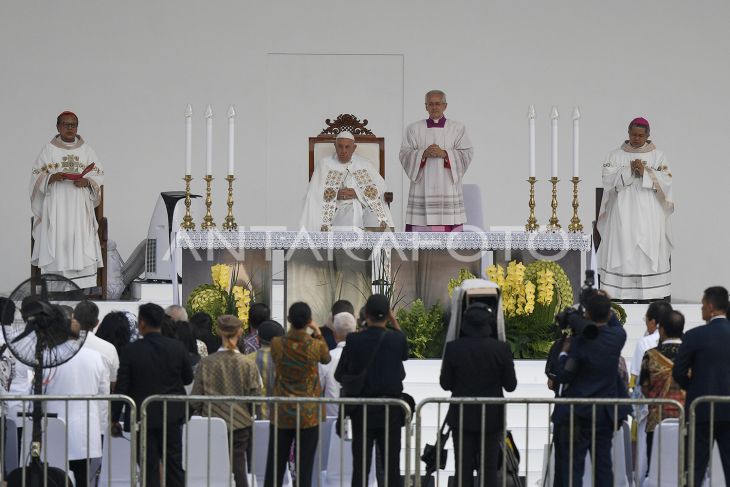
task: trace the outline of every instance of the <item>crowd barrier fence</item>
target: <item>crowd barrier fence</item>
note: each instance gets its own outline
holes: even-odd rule
[[[714,436],[716,425],[716,404],[726,404],[730,409],[730,397],[724,396],[703,396],[694,400],[691,405],[689,411],[688,450],[688,483],[689,487],[695,487],[695,481],[693,473],[695,468],[696,460],[697,435],[698,427],[697,410],[703,406],[709,408],[709,433],[708,438],[709,442],[708,449],[709,454],[707,470],[707,484],[711,486],[720,485],[724,483],[726,486],[729,479],[725,479],[725,482],[718,482],[714,477],[719,477],[725,474],[714,469],[717,459],[713,448],[715,440]]]

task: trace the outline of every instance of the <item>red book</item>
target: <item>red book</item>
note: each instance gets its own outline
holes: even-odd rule
[[[63,173],[65,177],[65,179],[70,180],[77,180],[82,178],[92,170],[94,169],[95,165],[95,163],[91,163],[90,165],[86,166],[86,168],[80,173]]]

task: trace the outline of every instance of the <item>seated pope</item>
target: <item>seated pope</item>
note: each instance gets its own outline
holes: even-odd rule
[[[333,230],[350,231],[356,228],[361,229],[383,230],[394,227],[389,209],[383,200],[385,182],[371,162],[355,154],[356,146],[354,136],[349,132],[342,132],[337,135],[335,142],[335,153],[321,160],[316,166],[310,182],[299,227],[311,231],[329,231]]]

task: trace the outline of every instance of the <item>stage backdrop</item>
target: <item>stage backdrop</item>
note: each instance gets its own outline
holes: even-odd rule
[[[447,116],[465,122],[475,147],[475,160],[464,181],[481,184],[487,225],[521,225],[527,217],[527,106],[533,103],[537,111],[538,219],[544,225],[549,215],[548,116],[552,104],[560,108],[560,220],[566,226],[570,217],[570,113],[574,105],[581,106],[582,220],[588,227],[594,215],[593,188],[600,183],[601,159],[625,139],[627,121],[641,114],[652,122],[652,140],[667,153],[675,178],[676,209],[673,296],[697,301],[707,284],[730,284],[727,251],[730,229],[724,220],[729,203],[724,143],[730,132],[729,64],[725,62],[730,41],[730,3],[720,0],[702,2],[703,8],[680,0],[638,2],[625,0],[601,3],[567,0],[561,2],[460,0],[446,3],[429,0],[350,2],[239,1],[195,2],[188,0],[105,2],[70,0],[62,2],[6,2],[0,21],[0,97],[3,158],[0,292],[28,276],[30,213],[26,188],[32,161],[55,132],[55,115],[68,108],[80,114],[79,133],[93,145],[106,167],[106,208],[111,233],[124,259],[145,235],[158,192],[180,188],[184,165],[183,114],[187,102],[194,106],[194,190],[200,192],[203,169],[203,113],[208,102],[214,106],[215,220],[220,224],[224,215],[226,132],[225,113],[230,102],[237,107],[237,154],[236,213],[240,225],[286,225],[298,221],[306,175],[306,135],[320,128],[322,117],[359,110],[386,139],[388,180],[396,196],[395,221],[402,223],[406,195],[395,154],[405,124],[424,116],[423,93],[437,87],[448,93]]]

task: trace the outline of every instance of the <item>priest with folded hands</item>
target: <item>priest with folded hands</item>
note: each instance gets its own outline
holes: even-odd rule
[[[334,230],[349,231],[356,229],[384,230],[393,227],[393,221],[388,207],[382,199],[386,187],[384,180],[370,161],[355,154],[356,146],[354,137],[350,132],[344,131],[338,134],[335,141],[335,153],[319,161],[312,175],[299,227],[311,231],[329,231]]]
[[[33,167],[30,184],[31,209],[34,217],[32,232],[34,243],[31,259],[32,264],[38,266],[42,273],[59,274],[74,281],[80,288],[88,288],[96,286],[97,269],[103,266],[102,255],[94,209],[101,202],[101,187],[103,183],[103,171],[95,152],[77,133],[78,119],[74,113],[66,111],[57,116],[57,134],[41,151]]]

